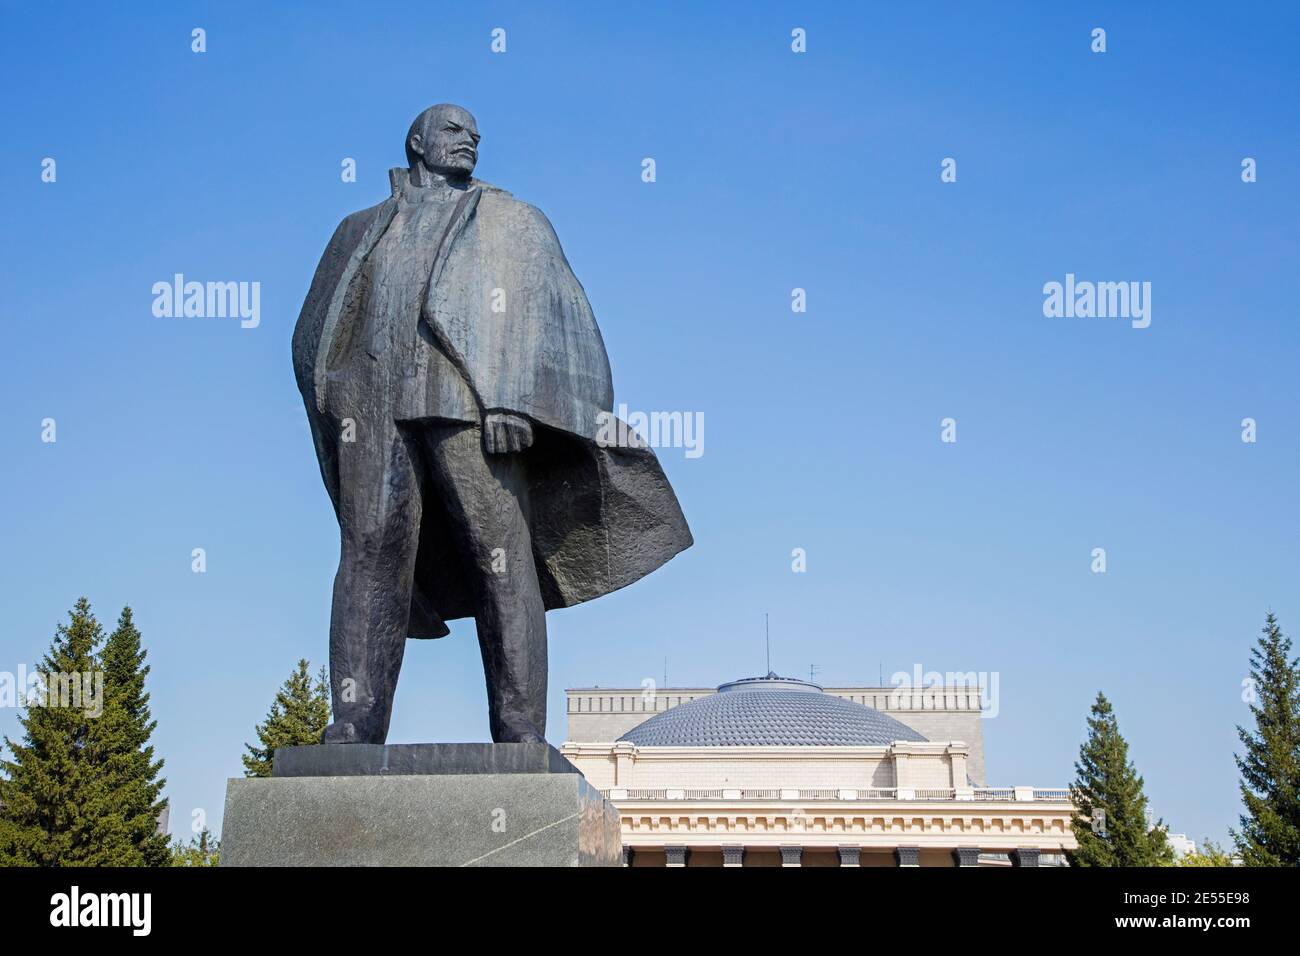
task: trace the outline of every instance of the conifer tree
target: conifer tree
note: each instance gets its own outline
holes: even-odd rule
[[[1291,655],[1291,640],[1284,636],[1273,613],[1268,613],[1261,637],[1251,652],[1250,677],[1254,700],[1248,701],[1256,724],[1253,732],[1239,726],[1236,730],[1246,753],[1234,757],[1241,774],[1239,785],[1246,812],[1240,816],[1241,830],[1231,833],[1242,861],[1247,866],[1300,866],[1300,666]]]
[[[104,673],[107,700],[106,715],[99,736],[108,762],[106,773],[111,773],[115,794],[114,811],[123,817],[132,842],[139,852],[141,866],[170,866],[171,858],[168,835],[158,833],[158,821],[167,804],[161,793],[166,782],[157,776],[163,765],[162,759],[154,761],[154,749],[149,740],[157,722],[152,719],[144,680],[151,669],[145,662],[147,652],[141,647],[141,636],[134,624],[131,608],[127,607],[122,610],[117,626],[107,639],[100,657]]]
[[[1170,865],[1174,859],[1162,823],[1150,826],[1147,820],[1147,801],[1143,791],[1143,781],[1128,758],[1128,746],[1121,734],[1110,702],[1099,692],[1088,720],[1088,735],[1075,766],[1077,778],[1071,789],[1075,810],[1071,823],[1079,847],[1069,855],[1071,864],[1078,866],[1126,867]]]
[[[27,711],[19,719],[24,732],[21,744],[5,738],[14,759],[0,761],[0,865],[57,866],[96,866],[129,863],[135,850],[121,815],[113,813],[113,785],[103,772],[102,720],[112,714],[96,654],[104,634],[84,596],[77,601],[66,625],[60,625],[40,668],[45,690],[36,700],[25,700]]]
[[[309,661],[301,658],[296,668],[277,693],[266,720],[255,728],[260,746],[245,744],[249,753],[243,756],[246,777],[266,777],[272,775],[274,750],[279,747],[319,744],[330,719],[329,693],[323,666],[313,687],[309,672]]]

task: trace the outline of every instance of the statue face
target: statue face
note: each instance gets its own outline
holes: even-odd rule
[[[422,164],[433,172],[455,179],[468,177],[475,167],[477,160],[477,147],[480,137],[474,117],[460,107],[450,107],[433,112],[429,117],[422,133],[411,136],[411,149],[420,155]]]

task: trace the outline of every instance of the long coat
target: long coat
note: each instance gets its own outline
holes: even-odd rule
[[[475,180],[421,232],[409,204],[422,201],[406,169],[394,169],[390,199],[344,218],[331,238],[315,274],[293,335],[293,360],[325,485],[339,516],[338,446],[343,417],[382,415],[404,423],[425,419],[478,422],[488,412],[512,412],[532,420],[536,440],[523,457],[529,480],[530,526],[536,568],[546,609],[568,606],[626,587],[693,543],[685,518],[653,452],[612,415],[613,390],[608,360],[593,313],[549,222],[540,211],[497,188]],[[448,632],[444,621],[473,615],[471,595],[442,508],[425,506],[421,525],[409,630],[411,637],[441,637]],[[620,440],[608,442],[611,421]]]

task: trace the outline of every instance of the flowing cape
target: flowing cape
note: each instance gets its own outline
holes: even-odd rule
[[[643,577],[692,544],[692,537],[674,493],[653,452],[612,415],[613,391],[607,355],[585,292],[571,270],[549,221],[539,210],[486,183],[472,181],[440,231],[427,278],[395,305],[404,314],[390,317],[409,348],[395,355],[432,357],[433,368],[399,371],[386,380],[389,393],[350,405],[401,420],[424,418],[479,421],[489,411],[526,415],[534,424],[535,444],[523,454],[529,482],[531,536],[536,567],[546,609],[569,606],[614,591]],[[377,386],[348,380],[340,345],[364,337],[374,296],[365,281],[377,264],[371,261],[410,186],[406,169],[392,171],[393,196],[340,222],[320,261],[293,335],[293,360],[325,486],[340,516],[337,443],[341,432],[339,394]],[[442,508],[430,507],[426,496],[417,557],[409,631],[412,637],[441,637],[448,632],[444,621],[473,615],[473,599]]]

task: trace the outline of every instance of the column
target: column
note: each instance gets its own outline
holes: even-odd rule
[[[968,787],[967,774],[967,765],[968,751],[963,744],[955,742],[946,749],[950,760],[950,773],[951,785],[954,789],[959,788],[964,788]]]
[[[723,845],[722,850],[724,867],[743,867],[744,847],[740,845]]]
[[[1011,851],[1009,855],[1013,866],[1018,867],[1040,867],[1040,851],[1036,848],[1018,848]]]
[[[974,867],[978,866],[978,859],[980,851],[978,847],[958,847],[952,851],[955,862],[958,867]]]
[[[798,846],[780,846],[781,862],[782,867],[801,867],[802,847]]]
[[[687,864],[687,859],[688,851],[686,846],[682,845],[665,847],[666,863],[666,867],[685,867]]]
[[[895,777],[895,787],[900,790],[912,789],[911,776],[909,772],[907,751],[895,745],[892,749]]]
[[[837,848],[841,867],[860,867],[860,847],[856,846],[841,846]]]
[[[632,787],[632,781],[635,747],[627,742],[615,743],[612,751],[615,761],[615,785],[620,788],[628,788]]]
[[[915,846],[900,846],[895,848],[895,853],[900,867],[919,867],[919,847]]]

